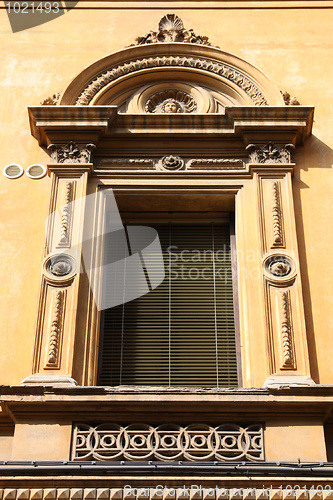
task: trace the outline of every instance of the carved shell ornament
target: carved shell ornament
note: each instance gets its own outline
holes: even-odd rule
[[[134,45],[140,45],[153,43],[170,42],[176,42],[193,43],[211,46],[206,36],[196,35],[192,29],[185,29],[182,21],[176,14],[166,14],[160,21],[158,27],[158,31],[151,31],[146,35],[137,37]]]
[[[157,92],[148,98],[146,102],[145,107],[145,111],[148,113],[194,113],[197,109],[197,104],[193,97],[187,93],[179,90],[168,90]]]

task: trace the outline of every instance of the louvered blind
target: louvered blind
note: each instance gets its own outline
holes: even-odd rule
[[[157,230],[163,251],[165,270],[165,279],[157,288],[132,301],[109,309],[104,312],[103,337],[99,385],[142,385],[228,387],[237,386],[237,371],[229,226],[228,224],[209,223],[196,225],[182,224],[167,224],[149,225]]]

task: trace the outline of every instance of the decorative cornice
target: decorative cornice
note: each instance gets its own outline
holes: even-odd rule
[[[207,36],[197,35],[194,32],[192,28],[188,30],[184,28],[183,21],[176,14],[166,14],[160,21],[158,27],[158,31],[151,31],[143,36],[136,37],[134,45],[139,45],[155,43],[172,42],[176,42],[193,43],[203,45],[211,46]]]
[[[283,363],[281,369],[295,369],[295,362],[293,349],[292,328],[290,313],[290,301],[289,292],[285,290],[281,292],[281,331],[282,345]]]
[[[220,76],[230,81],[242,89],[251,99],[256,106],[264,106],[268,105],[267,100],[257,86],[242,72],[226,64],[219,63],[215,61],[202,58],[198,58],[183,56],[158,56],[154,57],[144,58],[122,64],[102,73],[85,88],[77,99],[76,105],[88,105],[99,91],[111,82],[123,76],[143,69],[161,67],[183,67],[206,71]]]
[[[51,156],[52,160],[56,163],[89,163],[91,160],[92,151],[97,147],[93,144],[79,145],[71,140],[68,144],[50,144],[47,149],[51,152]]]
[[[119,137],[122,141],[119,146],[126,144],[126,153],[121,153],[117,147],[118,154],[135,155],[132,144],[139,137],[145,144],[144,148],[154,152],[154,135],[160,141],[167,137],[177,138],[185,134],[195,136],[191,149],[193,155],[198,156],[206,143],[208,133],[219,139],[221,148],[225,143],[226,149],[230,149],[230,139],[236,148],[233,152],[233,157],[244,156],[244,137],[248,144],[263,145],[268,133],[271,139],[279,143],[282,131],[286,143],[302,144],[311,133],[313,120],[313,108],[298,106],[264,106],[259,109],[252,105],[227,107],[224,114],[203,113],[205,114],[191,113],[171,114],[143,113],[133,114],[117,112],[117,107],[112,105],[68,106],[47,106],[29,107],[29,114],[32,133],[42,147],[46,147],[51,143],[64,146],[64,133],[78,144],[87,145],[87,137],[91,137],[90,143],[100,144],[103,140],[103,157],[114,157],[115,140]],[[73,170],[79,166],[73,162]],[[65,170],[71,166],[64,165]]]
[[[250,162],[253,163],[271,164],[278,163],[291,163],[291,153],[295,148],[293,144],[280,145],[276,145],[272,142],[268,142],[265,146],[250,144],[246,147],[246,150],[249,151]]]

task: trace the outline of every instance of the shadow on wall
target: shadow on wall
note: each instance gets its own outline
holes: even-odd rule
[[[297,234],[302,282],[306,325],[309,348],[310,368],[313,380],[319,384],[319,375],[315,337],[312,309],[311,291],[308,273],[308,269],[307,248],[306,241],[309,241],[309,233],[305,238],[304,221],[304,198],[302,202],[302,190],[313,187],[302,180],[303,172],[307,172],[312,169],[333,169],[333,150],[315,136],[311,136],[306,142],[304,147],[298,148],[294,158],[296,165],[294,172],[293,183],[293,192]],[[316,213],[321,214],[325,209],[325,204],[327,204],[327,198],[324,193],[320,199],[316,198],[313,202],[316,208]],[[316,180],[316,186],[315,196],[319,189]],[[309,180],[314,178],[312,174]],[[320,183],[326,180],[320,179]]]

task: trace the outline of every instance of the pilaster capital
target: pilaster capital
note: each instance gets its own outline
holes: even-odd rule
[[[250,144],[245,148],[249,153],[250,162],[260,164],[287,164],[291,163],[292,157],[292,153],[295,149],[295,146],[292,144],[276,144],[271,141],[265,144]]]

